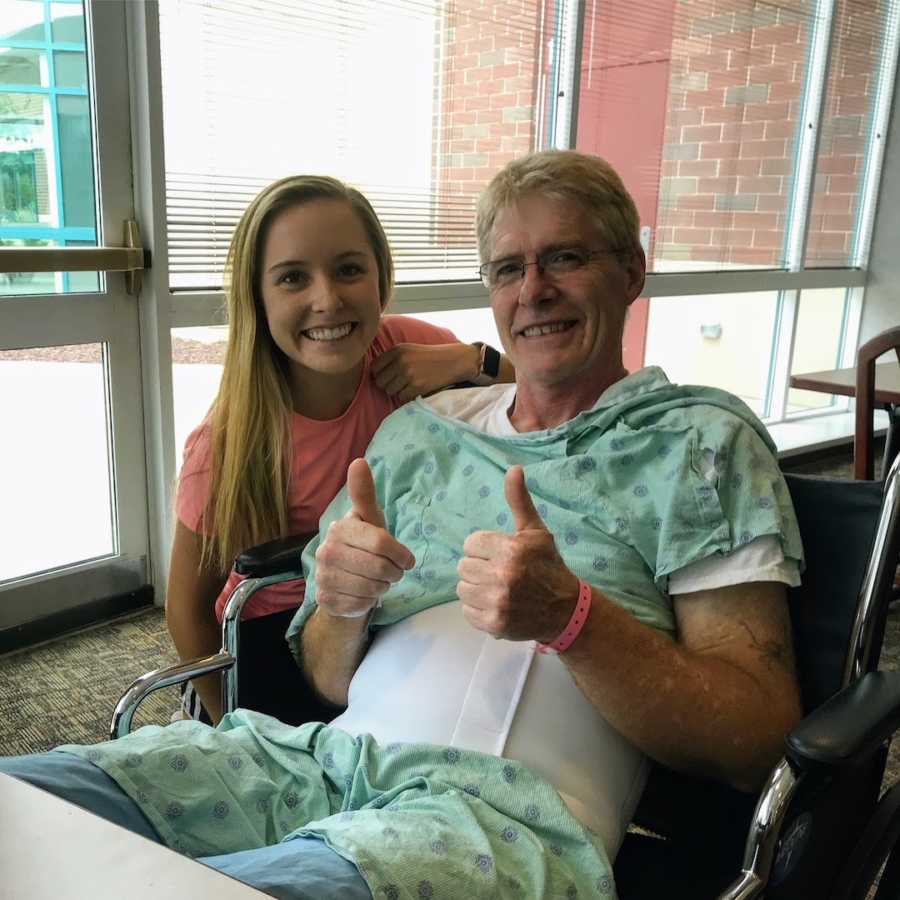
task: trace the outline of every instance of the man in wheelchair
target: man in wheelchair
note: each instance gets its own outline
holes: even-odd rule
[[[409,404],[387,419],[321,521],[319,535],[304,552],[307,595],[287,635],[299,664],[322,697],[347,709],[332,722],[291,728],[258,713],[238,709],[214,729],[192,721],[145,728],[114,742],[0,763],[3,770],[67,795],[61,783],[78,781],[76,802],[280,897],[613,897],[611,864],[645,783],[648,757],[680,771],[711,775],[744,790],[756,789],[780,755],[783,736],[801,715],[785,589],[799,581],[802,549],[791,502],[763,426],[739,399],[714,388],[673,386],[656,367],[628,374],[621,361],[625,312],[642,290],[645,266],[635,205],[616,174],[602,159],[552,150],[513,162],[494,178],[478,205],[480,267],[505,350],[516,366],[517,384],[451,391]]]

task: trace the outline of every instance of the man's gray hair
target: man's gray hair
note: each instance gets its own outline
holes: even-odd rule
[[[548,150],[530,154],[506,165],[490,182],[480,196],[477,209],[476,224],[479,253],[482,262],[489,261],[491,233],[496,218],[500,211],[513,205],[523,197],[537,195],[553,200],[577,204],[591,216],[609,247],[629,257],[639,248],[639,218],[634,201],[616,171],[602,158],[574,151]]]

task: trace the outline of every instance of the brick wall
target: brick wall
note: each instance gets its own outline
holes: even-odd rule
[[[664,126],[659,152],[659,195],[653,251],[656,269],[783,265],[788,205],[801,125],[800,118],[811,42],[812,0],[783,0],[779,4],[744,0],[678,0],[674,4],[671,47],[655,61],[668,57],[669,75]],[[539,0],[456,0],[448,3],[436,29],[434,180],[438,201],[434,210],[436,246],[459,252],[472,246],[472,219],[476,196],[495,172],[512,159],[545,144],[547,129],[543,120],[556,4]],[[807,264],[841,265],[849,260],[880,42],[880,23],[887,0],[836,0],[832,66],[824,102],[807,252]],[[620,17],[612,5],[604,5],[598,14]],[[634,113],[641,116],[642,96],[637,92]],[[635,128],[624,120],[619,126],[625,134]]]
[[[807,249],[807,265],[842,265],[851,261],[853,233],[862,181],[872,105],[876,88],[884,23],[887,15],[896,15],[896,10],[890,11],[888,3],[874,0],[839,3],[831,70],[825,101],[814,194],[810,212],[810,234]]]
[[[810,38],[810,4],[802,0],[787,0],[778,5],[741,0],[680,0],[676,7],[667,116],[661,167],[660,200],[655,256],[664,262],[701,262],[778,267],[783,264],[788,199],[796,153]],[[846,263],[853,220],[877,49],[876,34],[853,40],[839,37],[864,6],[869,17],[877,2],[838,2],[835,24],[834,66],[823,111],[823,128],[811,217],[810,262]]]
[[[542,80],[539,76],[544,37],[543,16],[551,5],[535,0],[492,2],[488,0],[457,0],[448,4],[436,38],[441,46],[436,56],[440,70],[436,79],[434,167],[438,197],[437,241],[448,247],[472,247],[474,207],[478,194],[494,174],[508,162],[536,148]]]

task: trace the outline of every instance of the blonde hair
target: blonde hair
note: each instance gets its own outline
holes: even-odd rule
[[[512,206],[521,198],[537,194],[552,200],[575,203],[590,214],[610,248],[630,257],[639,247],[639,216],[634,202],[616,171],[602,158],[568,150],[549,150],[530,154],[510,163],[497,173],[481,194],[477,207],[476,226],[480,259],[484,262],[490,258],[491,233],[496,217],[502,209]]]
[[[319,199],[347,201],[361,220],[377,263],[379,298],[383,309],[392,294],[394,271],[390,248],[383,228],[369,201],[358,191],[333,178],[321,176],[291,176],[270,184],[251,201],[234,230],[225,266],[225,286],[229,332],[223,372],[218,393],[210,411],[211,447],[209,496],[201,519],[201,565],[227,572],[237,554],[252,546],[287,534],[288,521],[287,499],[291,461],[290,417],[292,410],[286,360],[270,333],[260,293],[262,258],[268,233],[275,219],[286,209]]]

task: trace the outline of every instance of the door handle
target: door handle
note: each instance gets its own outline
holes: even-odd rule
[[[131,295],[138,295],[141,285],[141,273],[150,267],[150,252],[141,245],[139,224],[131,219],[124,222],[124,238],[122,247],[0,247],[0,273],[79,271],[126,272],[126,290]]]

